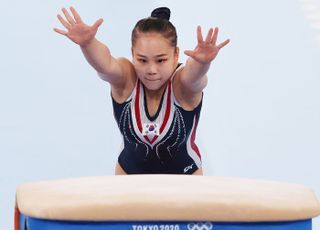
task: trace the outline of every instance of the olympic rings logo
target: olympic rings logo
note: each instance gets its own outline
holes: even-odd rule
[[[198,222],[196,223],[191,223],[187,225],[188,230],[211,230],[213,227],[211,222]]]

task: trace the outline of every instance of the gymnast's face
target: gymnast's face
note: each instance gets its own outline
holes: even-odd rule
[[[170,46],[170,41],[158,33],[141,33],[137,39],[133,47],[132,46],[133,63],[138,77],[142,82],[146,88],[153,91],[158,90],[168,81],[175,69],[178,63],[179,52],[178,48]]]

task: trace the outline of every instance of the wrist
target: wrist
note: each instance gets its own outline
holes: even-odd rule
[[[210,62],[206,62],[198,60],[195,59],[190,57],[189,60],[192,64],[193,65],[199,68],[204,69],[208,69],[210,67],[211,63],[211,60]]]
[[[85,49],[91,46],[96,42],[94,41],[97,41],[95,37],[91,39],[82,43],[83,44],[79,44],[82,49]]]

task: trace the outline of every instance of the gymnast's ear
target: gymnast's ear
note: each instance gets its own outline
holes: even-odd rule
[[[175,62],[178,62],[179,56],[179,47],[176,47],[174,53]]]
[[[179,47],[176,47],[175,50],[175,54],[178,54],[179,56]]]

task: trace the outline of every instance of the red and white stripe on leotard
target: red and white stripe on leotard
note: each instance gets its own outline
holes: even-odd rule
[[[194,117],[193,124],[191,132],[191,136],[190,134],[187,140],[187,151],[189,155],[194,161],[198,167],[201,167],[201,157],[200,152],[196,144],[195,143],[196,131],[198,123],[198,120],[196,114]]]

